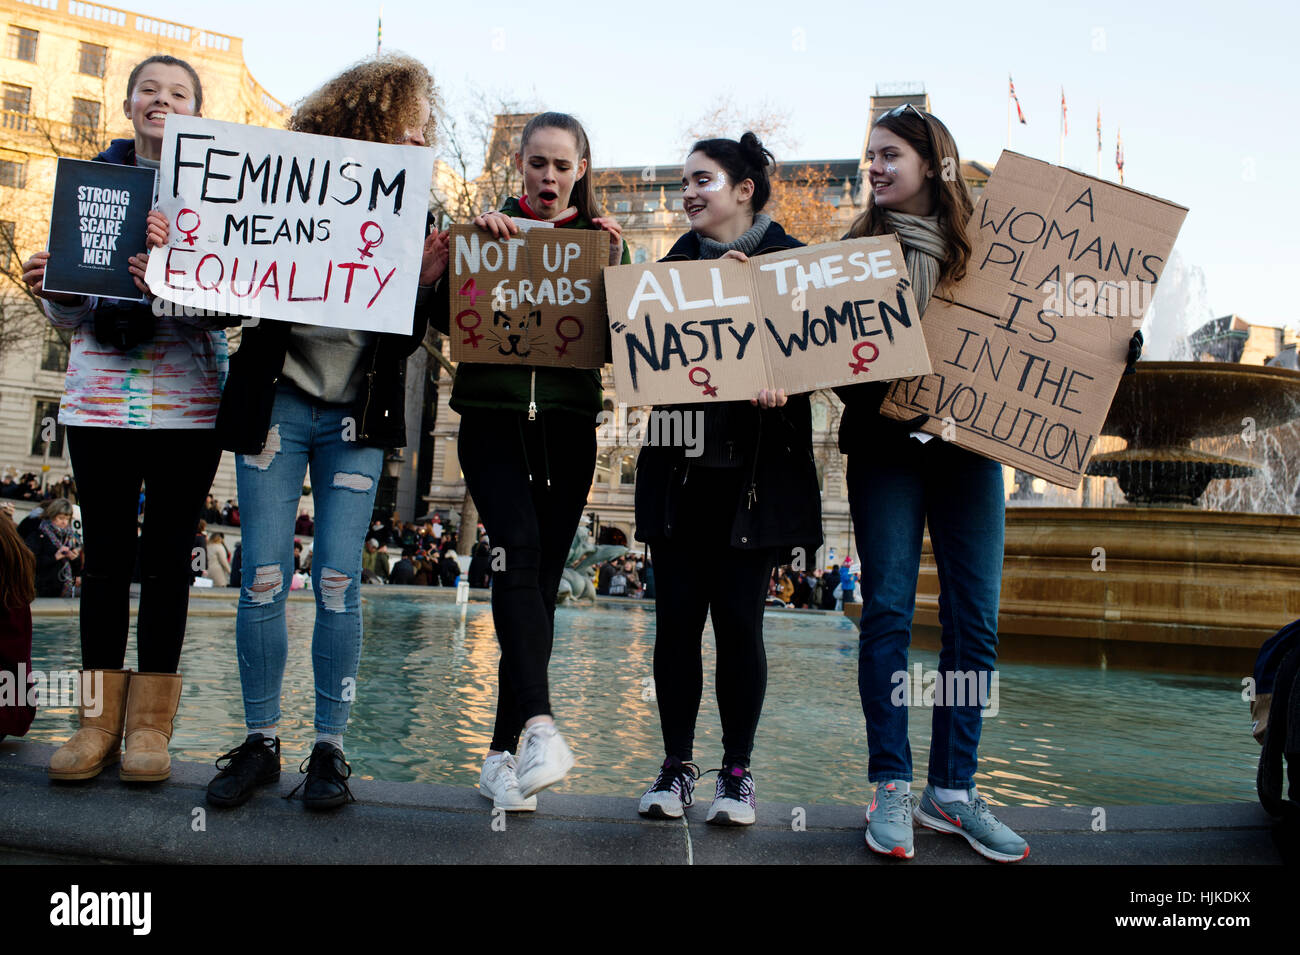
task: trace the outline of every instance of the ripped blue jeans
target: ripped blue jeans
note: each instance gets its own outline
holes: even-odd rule
[[[312,648],[315,683],[315,728],[318,733],[343,734],[354,697],[362,643],[360,585],[363,545],[373,508],[382,461],[382,449],[357,444],[351,406],[318,403],[292,386],[281,382],[276,394],[267,441],[261,454],[235,456],[242,532],[242,581],[236,621],[236,644],[247,730],[254,733],[279,723],[281,688],[288,652],[285,606],[293,571],[294,526],[306,472],[309,467],[316,520],[311,575],[316,611]]]

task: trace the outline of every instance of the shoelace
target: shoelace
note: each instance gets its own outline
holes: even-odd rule
[[[291,799],[313,775],[319,775],[340,783],[350,801],[356,801],[346,782],[351,773],[350,766],[332,746],[324,749],[314,749],[308,757],[304,759],[300,765],[300,772],[307,774],[292,791],[282,798]],[[341,762],[346,770],[346,776],[337,770],[337,762]]]
[[[977,796],[970,804],[977,821],[992,831],[1004,828],[1002,824],[991,811],[987,803],[983,797]]]
[[[504,755],[498,765],[498,778],[505,789],[518,789],[517,768],[514,756]]]
[[[680,797],[684,807],[693,803],[694,781],[699,779],[701,774],[697,765],[690,762],[684,762],[673,768],[662,768],[649,792],[672,792]]]
[[[754,806],[754,788],[751,774],[747,770],[740,776],[733,775],[730,771],[731,767],[724,767],[707,771],[705,775],[712,773],[718,774],[715,792],[715,798],[727,798]]]
[[[876,804],[879,811],[883,811],[886,822],[893,824],[905,824],[910,820],[915,796],[910,792],[902,793],[896,798],[881,799],[881,791],[877,791]]]
[[[224,772],[232,768],[238,760],[242,764],[246,755],[249,759],[255,758],[258,752],[257,747],[264,747],[274,755],[274,747],[261,742],[246,741],[228,752],[216,758],[214,764],[217,769]]]

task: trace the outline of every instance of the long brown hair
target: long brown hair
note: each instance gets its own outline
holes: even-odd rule
[[[16,608],[30,604],[35,597],[35,557],[18,534],[16,526],[6,512],[0,512],[0,608]]]
[[[934,212],[938,216],[948,249],[940,271],[940,287],[951,285],[964,277],[971,252],[971,246],[965,229],[974,208],[968,187],[961,174],[961,163],[956,143],[946,126],[936,116],[913,107],[887,112],[872,128],[883,127],[908,143],[930,167],[934,174],[930,181]],[[876,206],[873,193],[869,190],[866,209],[853,221],[845,238],[887,234],[893,231],[888,224],[884,208]]]
[[[575,138],[579,160],[586,160],[586,171],[582,178],[574,182],[570,200],[571,204],[578,210],[579,216],[589,222],[602,215],[594,187],[594,175],[589,140],[581,123],[573,115],[557,112],[543,112],[528,121],[521,134],[520,153],[524,157],[529,139],[538,129],[553,128],[567,131]]]

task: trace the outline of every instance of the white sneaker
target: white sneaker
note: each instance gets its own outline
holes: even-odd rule
[[[638,813],[649,818],[677,819],[683,815],[684,809],[692,804],[695,781],[699,778],[698,768],[692,763],[680,763],[670,757],[665,760],[655,781],[641,798]]]
[[[756,804],[754,783],[751,773],[742,766],[730,766],[722,769],[718,774],[714,798],[705,822],[717,825],[753,825],[756,818]]]
[[[516,773],[516,763],[513,755],[507,751],[503,753],[487,757],[482,767],[479,784],[480,794],[492,800],[494,807],[510,811],[535,811],[537,806],[536,797],[524,798],[520,790]]]
[[[526,729],[521,745],[521,753],[517,769],[517,778],[521,796],[526,798],[561,781],[575,762],[573,754],[553,723],[538,723]]]

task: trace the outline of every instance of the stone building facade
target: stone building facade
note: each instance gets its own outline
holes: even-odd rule
[[[21,320],[36,308],[21,286],[21,262],[45,245],[57,156],[93,157],[112,139],[134,135],[122,108],[129,72],[141,59],[160,53],[183,58],[196,68],[204,87],[203,115],[215,119],[264,126],[283,126],[291,110],[256,81],[243,60],[242,39],[126,10],[78,0],[0,0],[0,28],[5,31],[0,57],[0,261],[0,304],[6,322]],[[47,451],[45,419],[56,417],[67,361],[67,345],[58,332],[37,319],[31,335],[0,350],[0,470],[40,472],[45,465],[52,482],[70,473],[61,432],[55,428]],[[213,490],[222,500],[235,497],[234,459],[225,454]]]

